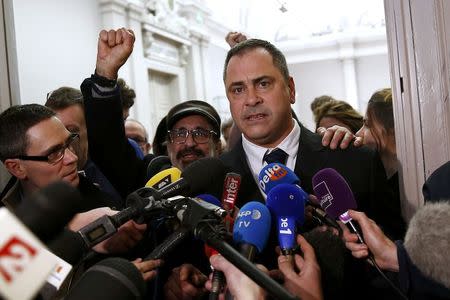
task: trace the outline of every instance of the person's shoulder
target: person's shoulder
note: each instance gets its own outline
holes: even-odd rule
[[[245,155],[241,141],[234,146],[234,147],[228,151],[222,153],[219,157],[220,160],[226,164],[226,165],[231,164],[238,162],[243,155]]]
[[[422,192],[426,201],[434,201],[442,199],[446,199],[450,198],[450,189],[448,183],[450,176],[450,161],[436,169],[429,177],[428,177],[423,186]]]

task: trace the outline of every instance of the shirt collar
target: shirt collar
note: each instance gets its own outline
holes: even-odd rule
[[[289,155],[289,159],[297,156],[298,147],[300,136],[301,129],[298,123],[293,119],[294,124],[293,128],[286,138],[277,146],[273,148],[266,148],[255,144],[250,141],[242,134],[242,145],[247,157],[251,157],[253,161],[257,161],[261,163],[261,168],[264,163],[263,158],[266,153],[276,148],[282,149],[284,151]]]

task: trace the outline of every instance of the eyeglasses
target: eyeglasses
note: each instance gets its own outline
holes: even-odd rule
[[[58,147],[50,152],[48,155],[42,156],[32,156],[22,155],[15,157],[15,158],[23,160],[38,161],[48,162],[50,164],[55,164],[62,160],[63,159],[65,154],[65,151],[68,147],[73,153],[74,149],[74,145],[79,141],[79,134],[75,133],[71,133],[67,140],[66,141],[62,146]]]
[[[189,134],[191,134],[192,137],[194,141],[198,144],[203,144],[208,142],[212,135],[217,135],[217,133],[211,130],[208,130],[200,128],[198,129],[189,130],[185,129],[179,129],[169,130],[168,133],[171,142],[173,143],[180,144],[184,144],[186,141]]]

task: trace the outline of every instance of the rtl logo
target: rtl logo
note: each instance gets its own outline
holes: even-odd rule
[[[19,276],[20,274],[36,255],[38,251],[33,247],[22,240],[19,237],[13,236],[7,242],[0,250],[0,275],[5,281],[9,283],[13,281],[15,277]]]

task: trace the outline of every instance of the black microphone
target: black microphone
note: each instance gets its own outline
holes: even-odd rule
[[[222,184],[224,180],[226,172],[226,169],[222,161],[216,158],[202,158],[202,159],[195,161],[186,167],[183,171],[180,179],[158,190],[161,198],[169,198],[177,195],[192,196],[200,194],[210,194],[218,198],[221,196],[222,188]]]
[[[203,193],[217,194],[222,189],[221,184],[225,176],[225,168],[222,162],[216,158],[203,158],[192,163],[182,172],[182,178],[165,186],[159,190],[148,187],[141,188],[127,196],[127,208],[112,216],[106,215],[87,225],[78,231],[85,242],[88,248],[92,247],[113,235],[119,227],[128,221],[141,215],[151,216],[159,212],[173,208],[168,206],[169,201],[163,201],[166,199],[180,194],[187,195],[195,195]]]
[[[64,182],[55,182],[35,193],[29,197],[24,198],[15,211],[16,215],[44,244],[56,237],[70,221],[75,214],[79,212],[79,208],[83,201],[81,195],[77,189]]]
[[[77,264],[84,256],[88,251],[89,249],[84,241],[80,235],[76,232],[72,231],[68,229],[64,229],[61,233],[52,240],[48,241],[47,246],[50,251],[65,261],[73,265]]]
[[[146,287],[143,277],[139,270],[130,262],[121,258],[108,258],[98,263],[86,271],[79,280],[69,292],[65,299],[68,300],[94,299],[99,300],[112,300],[143,299],[145,295]]]
[[[164,170],[172,167],[172,164],[169,157],[167,156],[158,156],[153,158],[150,162],[147,167],[147,177],[145,178],[149,179],[151,178],[158,173]]]
[[[191,235],[191,229],[185,226],[181,226],[168,237],[159,245],[148,255],[144,259],[144,261],[149,260],[163,259],[176,248],[185,240]]]

